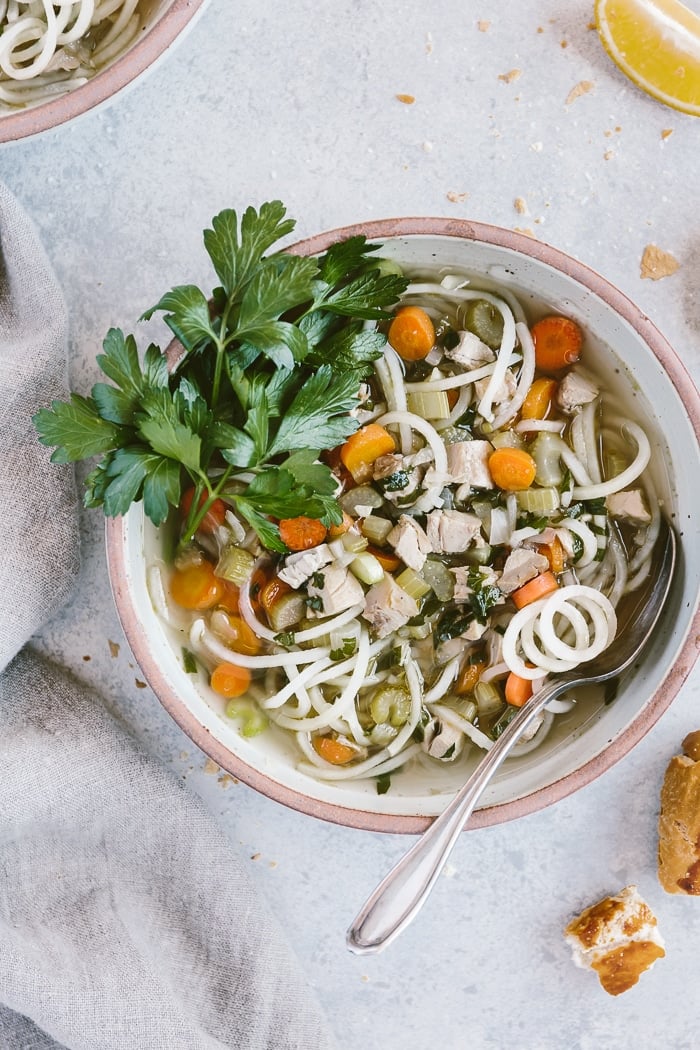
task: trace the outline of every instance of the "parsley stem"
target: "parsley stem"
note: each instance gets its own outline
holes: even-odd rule
[[[178,543],[178,551],[183,550],[191,541],[212,505],[219,496],[222,489],[228,480],[233,469],[232,465],[228,466],[218,480],[216,485],[212,486],[206,475],[202,475],[195,483],[195,490],[183,532]],[[208,497],[199,505],[205,488],[208,492]]]
[[[219,397],[224,360],[224,343],[218,340],[216,349],[217,353],[214,370],[211,399],[211,408],[216,409]]]

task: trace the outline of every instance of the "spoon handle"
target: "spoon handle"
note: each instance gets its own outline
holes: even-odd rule
[[[427,898],[475,805],[494,774],[527,727],[548,702],[573,683],[569,677],[552,681],[539,690],[520,710],[484,757],[474,772],[443,811],[378,886],[365,903],[347,932],[347,947],[355,954],[377,953],[393,941],[414,918]]]

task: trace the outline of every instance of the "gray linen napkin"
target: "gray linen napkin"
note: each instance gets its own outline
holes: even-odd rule
[[[49,452],[38,444],[29,418],[39,407],[65,394],[65,313],[61,293],[30,223],[8,191],[0,186],[0,719],[0,1047],[4,1050],[160,1050],[208,1050],[212,1048],[330,1050],[335,1045],[292,953],[231,847],[201,804],[136,745],[96,698],[65,671],[46,663],[24,643],[68,596],[78,567],[77,512],[72,469],[48,465]]]

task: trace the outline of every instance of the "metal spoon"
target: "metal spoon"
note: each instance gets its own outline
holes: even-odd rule
[[[387,875],[368,899],[348,930],[347,947],[355,954],[369,954],[379,952],[396,938],[416,915],[427,898],[449,855],[483,791],[520,736],[549,702],[566,690],[578,685],[602,682],[619,675],[631,665],[646,645],[670,591],[676,560],[676,541],[674,531],[664,519],[654,548],[652,567],[645,584],[618,607],[618,631],[615,641],[597,659],[551,679],[518,712],[453,799],[396,866]]]

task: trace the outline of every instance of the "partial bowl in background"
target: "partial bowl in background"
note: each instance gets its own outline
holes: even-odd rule
[[[628,752],[651,728],[676,695],[697,657],[695,641],[700,629],[700,547],[697,524],[700,519],[700,396],[677,356],[649,319],[626,297],[595,272],[556,249],[506,229],[459,220],[409,218],[371,222],[322,234],[295,245],[291,250],[308,256],[322,253],[333,243],[360,233],[383,244],[382,254],[413,268],[455,267],[474,275],[474,284],[498,285],[516,292],[526,311],[548,309],[571,316],[585,328],[587,361],[609,381],[609,394],[630,416],[641,420],[653,446],[654,482],[680,539],[681,564],[665,614],[644,658],[625,676],[613,703],[582,699],[572,713],[558,717],[548,737],[535,752],[508,761],[491,784],[468,826],[485,826],[518,817],[559,800],[597,777]],[[366,830],[418,833],[442,810],[480,755],[437,770],[431,777],[408,770],[392,777],[391,791],[379,796],[373,781],[318,782],[297,769],[298,755],[288,734],[272,729],[247,740],[223,714],[223,703],[183,670],[182,640],[157,618],[146,588],[146,565],[158,554],[159,534],[136,504],[124,518],[107,521],[107,554],[111,581],[120,619],[136,660],[160,701],[188,736],[221,767],[272,799],[314,816]]]
[[[0,143],[18,140],[61,125],[111,99],[159,61],[191,25],[204,8],[208,0],[140,0],[137,9],[140,19],[139,30],[131,43],[84,83],[64,93],[23,108],[10,107],[0,102]]]

